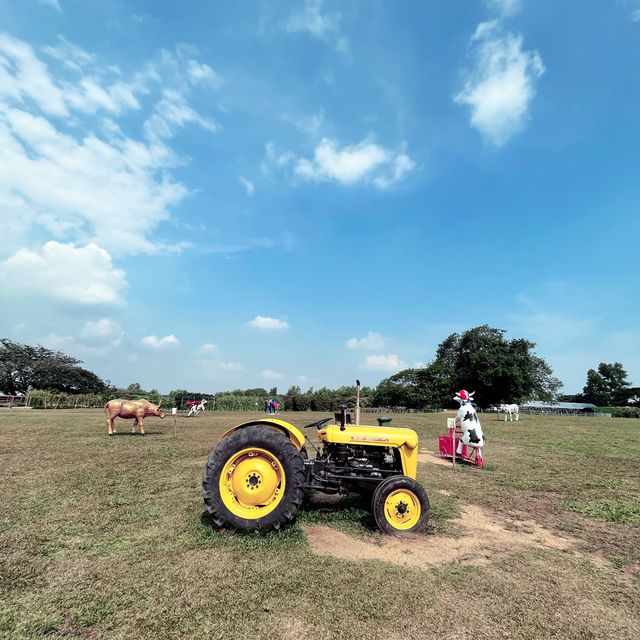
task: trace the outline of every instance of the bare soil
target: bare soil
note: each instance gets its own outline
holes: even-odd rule
[[[507,518],[475,505],[461,506],[461,517],[453,522],[459,527],[460,535],[455,537],[440,535],[419,535],[397,538],[379,535],[372,541],[353,537],[327,526],[305,526],[309,544],[315,554],[353,561],[376,560],[421,569],[453,562],[475,565],[487,564],[498,555],[535,548],[546,548],[566,551],[572,549],[576,542],[573,538],[562,536],[551,532],[529,519]]]

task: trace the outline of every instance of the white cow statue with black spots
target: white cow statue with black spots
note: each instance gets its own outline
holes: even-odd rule
[[[188,413],[187,417],[191,417],[205,411],[205,405],[208,401],[206,399],[202,399],[199,403],[192,404]]]
[[[516,404],[500,404],[500,410],[504,412],[505,416],[504,421],[508,421],[506,420],[509,419],[509,421],[513,421],[515,415],[515,421],[519,421],[519,406]]]
[[[457,455],[461,455],[463,446],[465,445],[473,448],[480,449],[485,445],[485,440],[479,419],[476,411],[472,403],[472,397],[475,392],[468,393],[465,389],[456,393],[454,399],[461,404],[455,417],[456,425],[460,427],[462,431],[456,452]]]

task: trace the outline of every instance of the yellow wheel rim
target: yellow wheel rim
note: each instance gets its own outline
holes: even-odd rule
[[[401,530],[408,530],[415,526],[419,521],[421,514],[421,506],[418,497],[411,491],[407,489],[398,489],[389,494],[385,501],[384,508],[385,519],[393,528]]]
[[[258,519],[273,511],[281,501],[285,490],[285,475],[283,467],[277,457],[270,452],[259,448],[248,448],[240,451],[229,458],[222,469],[219,482],[220,494],[223,502],[230,512],[239,517],[251,519]]]

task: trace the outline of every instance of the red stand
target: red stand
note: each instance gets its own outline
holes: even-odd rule
[[[449,458],[453,460],[454,453],[457,449],[462,431],[458,429],[454,430],[456,435],[454,445],[453,430],[449,427],[449,434],[439,436],[439,451],[441,458],[445,459]],[[480,449],[463,445],[461,454],[455,455],[455,460],[467,462],[484,469],[484,461]]]

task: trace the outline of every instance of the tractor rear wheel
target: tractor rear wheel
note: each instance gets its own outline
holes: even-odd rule
[[[203,495],[206,509],[215,525],[233,531],[254,531],[258,529],[277,529],[292,521],[303,500],[304,466],[302,456],[287,436],[268,427],[260,426],[250,426],[235,431],[217,445],[210,455],[203,474]]]
[[[393,476],[380,483],[373,494],[372,503],[372,510],[374,518],[378,526],[383,533],[394,535],[401,535],[417,533],[426,529],[429,517],[429,502],[426,490],[416,481],[406,476]]]

